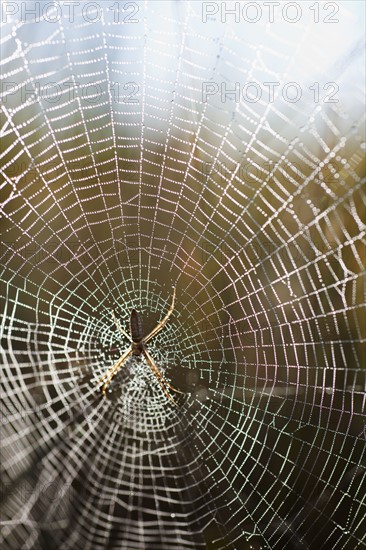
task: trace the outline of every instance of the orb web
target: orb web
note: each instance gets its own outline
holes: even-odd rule
[[[254,26],[244,21],[244,3],[209,3],[211,12],[204,22],[204,2],[83,3],[70,11],[64,3],[5,2],[2,13],[1,157],[3,238],[2,251],[2,404],[1,408],[2,548],[163,550],[168,549],[353,549],[365,546],[365,381],[361,347],[364,342],[364,120],[361,33],[362,3],[339,2],[338,24],[314,23],[311,3],[303,2],[303,17],[292,27],[276,8],[275,22],[268,26],[263,16]],[[178,408],[168,400],[144,357],[130,357],[112,381],[105,400],[98,381],[130,344],[113,323],[112,310],[127,332],[132,308],[139,310],[147,335],[169,309],[173,284],[177,288],[176,306],[164,329],[146,345],[165,378],[184,393],[177,396]],[[232,15],[222,22],[222,5],[240,6],[239,22]],[[278,82],[270,98],[268,82]],[[295,102],[292,95],[300,87],[303,93]]]

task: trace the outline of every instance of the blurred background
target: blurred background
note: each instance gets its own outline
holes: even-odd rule
[[[1,548],[162,550],[169,549],[352,549],[365,547],[365,404],[364,319],[365,207],[364,4],[360,2],[62,2],[2,2],[1,77],[2,295],[4,307],[2,335]],[[166,379],[182,391],[176,408],[167,398],[143,358],[130,357],[111,384],[105,400],[97,382],[129,345],[113,324],[112,309],[126,331],[133,307],[142,314],[146,334],[160,321],[170,307],[173,284],[177,292],[175,310],[163,330],[149,342],[149,350]]]

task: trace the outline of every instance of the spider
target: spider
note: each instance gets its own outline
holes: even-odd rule
[[[114,311],[112,311],[114,323],[118,329],[131,343],[129,347],[106,373],[99,379],[98,384],[102,382],[106,377],[107,379],[103,386],[102,391],[105,398],[107,389],[112,379],[122,367],[126,361],[131,355],[138,356],[144,355],[146,360],[164,392],[167,397],[177,406],[177,404],[168,391],[168,388],[178,393],[184,393],[173,387],[165,378],[155,363],[152,357],[146,347],[146,343],[161,331],[174,309],[176,291],[174,286],[173,289],[172,303],[166,315],[148,335],[144,337],[143,334],[142,320],[140,315],[134,308],[131,312],[130,321],[130,328],[131,336],[124,330],[116,318]]]

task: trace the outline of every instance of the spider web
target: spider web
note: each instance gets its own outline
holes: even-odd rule
[[[365,549],[365,380],[361,352],[364,339],[364,142],[362,2],[301,3],[302,16],[291,24],[277,5],[273,25],[262,2],[262,16],[253,24],[244,19],[256,17],[248,3],[153,2],[143,3],[94,2],[70,3],[3,2],[2,7],[2,275],[3,316],[2,323],[2,548],[43,549],[300,549]],[[169,401],[143,357],[130,357],[111,383],[105,400],[97,381],[130,345],[113,323],[112,310],[127,331],[131,309],[140,311],[146,334],[162,319],[170,306],[173,284],[177,290],[176,308],[164,328],[147,346],[165,379],[185,393],[175,394],[179,407]],[[278,82],[270,99],[268,82]],[[320,22],[314,22],[316,4],[320,10]],[[241,10],[226,16],[222,9]],[[293,102],[298,86],[303,94]]]

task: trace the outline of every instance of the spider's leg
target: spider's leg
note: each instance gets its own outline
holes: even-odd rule
[[[113,319],[116,326],[121,333],[131,342],[132,342],[132,338],[131,337],[122,327],[118,321],[113,310],[112,311]]]
[[[167,313],[163,319],[158,324],[144,339],[144,343],[148,342],[151,338],[155,336],[164,326],[172,312],[173,312],[174,308],[175,301],[176,291],[175,287],[173,287],[173,291],[172,302],[170,307]]]
[[[146,348],[144,348],[145,355],[151,367],[151,363],[153,364],[155,369],[154,374],[163,381],[163,383],[175,392],[183,394],[184,392],[174,387],[165,379],[164,375],[163,375],[150,354]]]
[[[145,347],[143,351],[143,352],[146,359],[153,373],[157,379],[164,392],[169,399],[173,402],[175,406],[179,406],[178,405],[169,393],[166,388],[166,385],[175,391],[177,391],[180,393],[184,393],[174,388],[167,382],[165,378],[156,365],[152,357],[149,353]]]
[[[157,368],[151,357],[146,354],[146,350],[144,350],[144,354],[149,365],[152,370],[152,371],[159,383],[165,394],[172,403],[176,406],[178,406],[178,405],[173,398],[169,393],[166,388],[164,384],[165,380],[157,369]]]
[[[171,385],[166,379],[163,374],[159,371],[158,371],[161,378],[164,384],[168,387],[175,392],[182,394],[184,393],[183,391],[179,390]],[[158,369],[158,368],[155,363],[156,368]]]
[[[123,364],[131,354],[132,353],[132,349],[130,346],[126,351],[113,365],[107,372],[102,375],[98,381],[99,385],[107,376],[112,375],[112,378],[118,371],[123,365]]]
[[[102,375],[98,381],[98,385],[99,384],[107,377],[107,379],[103,386],[102,391],[104,395],[105,398],[106,396],[106,391],[111,381],[123,365],[127,359],[132,353],[132,347],[130,346],[126,351],[114,364],[104,375]]]

